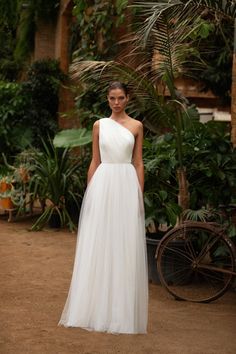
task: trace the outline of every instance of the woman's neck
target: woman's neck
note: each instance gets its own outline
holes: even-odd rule
[[[120,121],[124,120],[128,118],[128,114],[127,116],[126,112],[122,112],[116,113],[117,112],[112,112],[111,116],[109,117],[112,119],[116,120],[120,120]]]

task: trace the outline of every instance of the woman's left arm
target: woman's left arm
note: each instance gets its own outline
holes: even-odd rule
[[[142,191],[143,193],[144,187],[144,168],[142,155],[143,137],[143,126],[141,122],[139,122],[138,131],[136,136],[134,149],[133,154],[133,163],[134,167],[135,167],[139,182]]]

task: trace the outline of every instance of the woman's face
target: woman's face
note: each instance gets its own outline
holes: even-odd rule
[[[122,89],[120,89],[116,88],[118,89],[113,89],[109,91],[108,96],[107,95],[108,99],[109,105],[112,111],[112,112],[117,113],[124,111],[129,99],[129,98]]]

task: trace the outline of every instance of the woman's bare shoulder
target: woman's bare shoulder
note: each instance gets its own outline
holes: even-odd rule
[[[130,122],[134,127],[139,128],[139,129],[143,127],[143,126],[142,122],[133,118],[129,117]]]
[[[101,121],[99,119],[95,121],[93,125],[94,128],[98,128],[100,123],[99,121]]]
[[[98,134],[99,130],[99,123],[100,125],[99,120],[96,120],[93,124],[93,133],[94,133]]]

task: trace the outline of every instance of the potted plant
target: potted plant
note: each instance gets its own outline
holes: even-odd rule
[[[0,209],[6,210],[10,210],[14,209],[14,205],[11,198],[11,193],[13,188],[12,179],[8,176],[2,176],[0,179]]]
[[[11,205],[11,209],[17,210],[17,214],[28,211],[27,207],[29,204],[30,212],[32,214],[32,206],[29,193],[29,184],[30,178],[33,172],[33,166],[31,160],[32,151],[29,149],[21,152],[15,156],[13,164],[9,164],[5,155],[6,154],[2,154],[4,165],[7,170],[7,178],[8,182],[6,186],[1,187],[8,190],[5,193],[9,199],[9,205]]]

